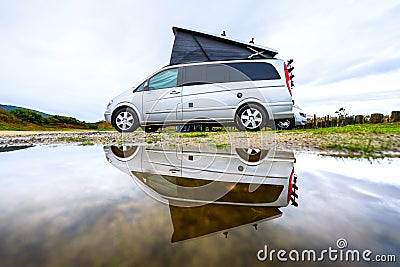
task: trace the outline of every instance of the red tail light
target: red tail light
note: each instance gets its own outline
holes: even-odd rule
[[[290,78],[286,63],[284,63],[284,68],[286,83],[288,90],[291,96],[292,96],[292,93],[290,83]]]
[[[288,189],[288,202],[289,204],[290,200],[293,190],[293,180],[294,172],[294,168],[293,168],[291,173],[290,175]]]

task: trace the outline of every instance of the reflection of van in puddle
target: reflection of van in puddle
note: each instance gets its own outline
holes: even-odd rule
[[[296,205],[296,181],[294,173],[294,164],[295,160],[293,152],[235,148],[223,150],[216,150],[200,148],[188,149],[136,146],[126,147],[106,146],[104,150],[108,161],[120,170],[133,176],[143,188],[167,200],[170,204],[191,202],[196,203],[217,203],[236,205],[265,206],[286,206],[292,200]]]
[[[277,207],[260,207],[248,206],[207,204],[196,207],[182,207],[169,205],[170,213],[174,231],[171,238],[171,242],[177,242],[219,232],[223,232],[226,237],[228,237],[228,230],[242,226],[249,226],[256,229],[258,224],[263,222],[281,217],[282,213]]]

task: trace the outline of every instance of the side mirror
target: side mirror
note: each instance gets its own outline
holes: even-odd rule
[[[147,91],[149,90],[148,84],[149,85],[148,81],[146,81],[144,85],[144,90]]]

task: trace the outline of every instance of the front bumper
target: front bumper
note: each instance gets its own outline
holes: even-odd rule
[[[105,121],[110,124],[111,124],[111,112],[108,111],[107,110],[104,114]]]
[[[306,125],[306,119],[307,121],[306,117],[304,117],[300,115],[295,113],[294,120],[295,118],[295,126],[302,126]]]

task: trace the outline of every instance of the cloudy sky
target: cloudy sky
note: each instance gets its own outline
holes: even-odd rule
[[[279,58],[295,60],[295,100],[308,114],[329,115],[342,106],[352,114],[366,114],[377,112],[389,114],[391,110],[400,110],[400,1],[236,1],[232,0],[226,1],[120,1],[82,0],[76,1],[0,0],[0,103],[24,106],[53,114],[66,115],[89,121],[102,120],[105,107],[110,99],[141,81],[150,74],[168,63],[173,41],[172,25],[218,34],[225,30],[230,38],[248,41],[254,37],[257,44],[277,49]]]

